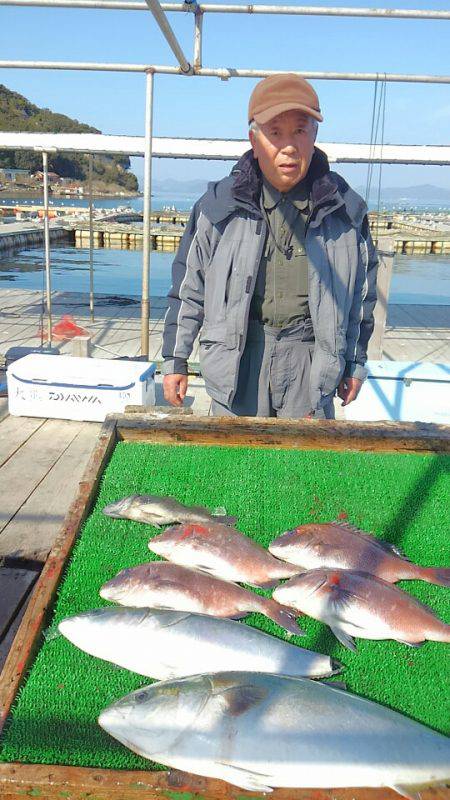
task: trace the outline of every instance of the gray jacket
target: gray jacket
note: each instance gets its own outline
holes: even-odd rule
[[[200,365],[208,394],[220,403],[230,406],[236,392],[240,361],[245,344],[251,300],[267,234],[266,225],[259,207],[261,175],[258,165],[250,150],[241,158],[228,177],[209,185],[207,191],[195,205],[175,259],[167,313],[165,318],[162,353],[164,359],[163,372],[187,374],[187,361],[200,328]],[[323,406],[334,392],[343,374],[364,379],[368,341],[373,329],[373,311],[376,300],[377,255],[370,235],[365,203],[338,174],[330,171],[325,154],[316,147],[307,177],[311,187],[311,211],[306,230],[306,248],[309,270],[309,305],[315,336],[310,382],[311,410],[315,410]]]

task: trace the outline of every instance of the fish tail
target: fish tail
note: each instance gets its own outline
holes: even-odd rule
[[[285,606],[281,605],[274,600],[267,598],[264,607],[263,612],[267,617],[271,619],[290,633],[298,636],[305,635],[305,632],[297,625],[296,618],[299,612],[296,612],[292,609]]]
[[[438,585],[446,587],[450,587],[450,568],[421,568],[417,577],[427,582]]]
[[[429,634],[429,638],[433,641],[441,642],[446,643],[450,643],[450,624],[443,622],[440,623],[439,627],[434,627],[432,634]]]
[[[212,521],[223,524],[227,526],[234,527],[237,521],[237,516],[221,515],[216,515],[212,515]]]

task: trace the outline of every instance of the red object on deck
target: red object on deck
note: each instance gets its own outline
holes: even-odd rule
[[[77,336],[89,335],[89,331],[77,325],[72,315],[66,314],[62,316],[59,322],[52,326],[52,337],[56,340],[62,341],[71,339]],[[46,339],[47,337],[47,331],[45,330],[39,329],[37,335]]]

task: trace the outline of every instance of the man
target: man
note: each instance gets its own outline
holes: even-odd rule
[[[317,96],[311,85],[299,76],[281,73],[259,81],[249,100],[250,150],[244,154],[227,178],[212,184],[196,204],[173,265],[173,278],[163,336],[164,395],[172,405],[182,405],[187,389],[187,360],[200,329],[200,366],[214,414],[333,418],[335,390],[345,406],[356,398],[366,374],[364,367],[368,341],[373,329],[373,310],[376,299],[377,258],[370,234],[365,203],[338,174],[330,171],[327,158],[314,144],[321,115]]]

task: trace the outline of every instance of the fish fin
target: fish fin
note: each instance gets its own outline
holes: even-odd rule
[[[248,585],[253,586],[253,587],[268,590],[276,588],[279,584],[279,579],[275,579],[270,581],[264,582],[257,582],[259,583],[248,582]]]
[[[272,788],[266,785],[262,782],[262,778],[267,778],[268,776],[253,772],[230,764],[224,761],[218,761],[216,762],[221,768],[222,773],[221,778],[226,781],[234,785],[249,791],[257,791],[267,793],[272,792]]]
[[[196,564],[196,565],[189,568],[199,570],[203,572],[207,573],[215,577],[220,577],[216,572],[213,567],[209,566],[211,565]],[[223,578],[222,578],[222,580],[228,580]]]
[[[175,625],[191,616],[191,612],[180,611],[174,610],[167,610],[165,620],[160,622],[160,627],[163,628],[169,627]],[[147,612],[151,615],[152,609]],[[163,609],[157,609],[158,611]]]
[[[413,648],[418,648],[422,647],[425,642],[424,641],[420,642],[409,642],[405,640],[397,639],[395,640],[398,641],[398,642]]]
[[[212,513],[212,517],[214,522],[218,522],[227,526],[231,527],[235,527],[237,522],[237,516],[232,516],[220,514],[216,514]]]
[[[400,795],[408,800],[421,800],[421,795],[419,791],[414,791],[414,788],[411,788],[398,784],[394,785],[391,785],[391,789],[396,792]]]
[[[214,696],[220,697],[221,700],[226,707],[226,711],[234,717],[239,716],[266,698],[267,691],[261,687],[249,684],[247,685],[236,685],[229,688],[221,688],[213,692]]]
[[[356,645],[353,638],[349,635],[344,632],[339,626],[335,625],[330,625],[331,630],[336,637],[344,646],[353,651],[356,651]]]
[[[286,607],[279,604],[274,600],[268,598],[261,610],[265,615],[287,631],[288,633],[299,636],[305,635],[305,632],[297,624],[296,620],[298,613],[287,607]]]
[[[373,534],[362,530],[350,523],[347,523],[340,520],[334,520],[331,524],[353,533],[357,534],[360,536],[368,539],[385,551],[393,552],[397,555],[406,560],[408,560],[399,548],[395,545],[384,540],[380,539]]]
[[[324,680],[317,681],[332,688],[337,689],[341,691],[347,691],[347,685],[346,683],[342,681]]]
[[[427,568],[420,568],[420,573],[417,577],[428,582],[434,584],[447,587],[450,587],[450,568],[434,568],[431,567]]]

